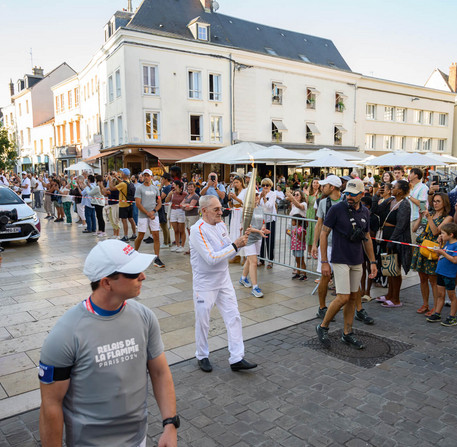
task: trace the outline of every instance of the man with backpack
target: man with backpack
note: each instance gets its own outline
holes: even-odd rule
[[[136,190],[134,185],[130,181],[130,170],[127,168],[120,168],[118,177],[119,183],[113,187],[113,190],[117,189],[120,192],[119,197],[119,217],[122,221],[124,236],[121,240],[125,242],[129,240],[133,240],[137,239],[135,222],[133,218],[133,209],[132,205],[135,201],[135,194]],[[133,235],[128,239],[128,223],[130,223]]]

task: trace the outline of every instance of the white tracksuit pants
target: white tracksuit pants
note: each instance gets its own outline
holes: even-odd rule
[[[242,334],[242,324],[234,288],[230,285],[220,289],[205,291],[194,291],[195,323],[196,357],[199,360],[209,357],[208,337],[210,317],[210,313],[213,306],[216,305],[224,321],[227,330],[228,340],[228,349],[230,353],[229,361],[230,365],[244,359],[244,344]]]

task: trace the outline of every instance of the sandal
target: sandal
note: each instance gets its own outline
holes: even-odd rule
[[[375,301],[382,303],[386,302],[387,301],[386,296],[381,296],[377,298],[375,298]]]
[[[269,263],[267,266],[267,269],[272,269],[273,268],[273,264]]]
[[[404,305],[401,302],[398,304],[393,303],[391,300],[387,300],[381,304],[382,307],[389,308],[394,308],[401,307]]]
[[[426,304],[422,305],[418,310],[417,308],[417,313],[422,314],[423,314],[429,311],[429,309],[428,305],[424,305]]]
[[[433,307],[432,309],[425,313],[424,315],[427,317],[429,317],[435,313],[435,309]]]

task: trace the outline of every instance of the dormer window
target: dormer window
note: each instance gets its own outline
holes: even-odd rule
[[[208,26],[197,24],[197,36],[198,40],[203,40],[207,41],[208,39]]]

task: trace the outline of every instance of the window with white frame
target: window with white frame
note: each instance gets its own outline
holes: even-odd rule
[[[433,123],[433,112],[429,111],[424,111],[424,116],[423,114],[424,120],[424,124],[427,125],[432,125]]]
[[[116,90],[116,97],[120,97],[121,95],[121,77],[120,70],[116,70],[115,74]]]
[[[215,142],[218,143],[222,142],[222,117],[220,116],[211,116],[210,121],[210,138],[211,142]]]
[[[60,103],[61,111],[63,112],[65,109],[65,101],[63,92],[60,96]]]
[[[68,107],[70,110],[73,106],[72,91],[70,91],[72,90],[68,91]]]
[[[148,111],[145,114],[145,135],[147,140],[160,141],[160,112]]]
[[[425,151],[431,151],[432,147],[432,139],[430,138],[423,138],[422,145],[422,150]]]
[[[404,136],[399,136],[395,137],[395,149],[398,150],[405,150],[406,148],[406,137]]]
[[[109,76],[108,81],[108,96],[109,102],[112,102],[114,99],[114,92],[113,77],[111,76]],[[85,90],[86,92],[86,89]]]
[[[108,123],[106,120],[103,124],[103,131],[104,145],[105,147],[109,147],[110,146],[109,133]]]
[[[283,100],[283,92],[284,88],[282,84],[281,83],[273,82],[272,85],[272,104],[276,104],[281,105]]]
[[[439,139],[438,141],[438,145],[437,150],[440,152],[444,152],[446,149],[446,139]]]
[[[414,113],[414,123],[418,124],[422,124],[423,120],[423,111],[421,110],[415,110]]]
[[[191,99],[201,99],[201,72],[199,71],[195,71],[192,70],[188,71],[188,97]]]
[[[316,107],[316,103],[317,95],[319,93],[316,89],[312,87],[308,87],[306,90],[306,105],[307,109],[312,109],[313,111]]]
[[[282,140],[282,133],[276,123],[273,120],[272,125],[272,130],[271,128],[272,136],[272,141],[275,142],[281,142]]]
[[[212,101],[221,101],[221,75],[219,74],[209,74],[209,100]]]
[[[79,106],[79,88],[75,88],[74,90],[75,102],[75,106]]]
[[[345,109],[346,108],[345,103],[347,96],[345,95],[341,92],[336,92],[335,95],[335,111],[339,112],[343,112]]]
[[[376,150],[375,143],[376,138],[374,134],[366,134],[365,143],[365,149],[370,150]]]
[[[385,106],[384,109],[384,121],[394,121],[395,117],[395,108],[390,106]]]
[[[376,118],[376,105],[374,104],[366,104],[366,119],[373,120],[377,119]]]
[[[447,126],[448,118],[447,120],[448,114],[446,113],[440,113],[439,116],[439,125],[442,126]]]
[[[159,95],[158,74],[158,67],[154,65],[143,65],[142,69],[143,77],[143,93],[147,95]]]
[[[201,115],[190,115],[190,141],[201,142],[203,139],[203,116]]]
[[[115,120],[114,118],[110,120],[110,132],[111,142],[111,146],[115,146],[116,144],[115,122]]]
[[[418,137],[414,137],[413,140],[413,151],[420,151],[422,148],[422,138]]]
[[[317,128],[315,124],[315,123],[308,122],[307,124],[306,122],[306,143],[310,144],[314,144],[315,142],[315,136],[320,133]]]
[[[334,144],[337,145],[342,145],[342,141],[343,131],[345,131],[341,125],[335,125],[334,128]]]
[[[118,141],[118,145],[122,145],[123,143],[123,122],[122,115],[121,115],[117,117],[117,125]]]
[[[406,122],[406,108],[396,108],[396,121],[399,122]]]
[[[197,39],[199,40],[203,40],[207,41],[208,39],[208,26],[197,24]]]
[[[28,145],[31,145],[31,128],[27,128],[27,139]]]
[[[55,98],[55,100],[56,106],[55,104],[56,109],[56,113],[59,113],[60,111],[60,96],[57,95]]]
[[[383,139],[384,143],[383,144],[383,148],[386,150],[392,150],[393,148],[393,143],[394,137],[392,136],[384,136]]]

